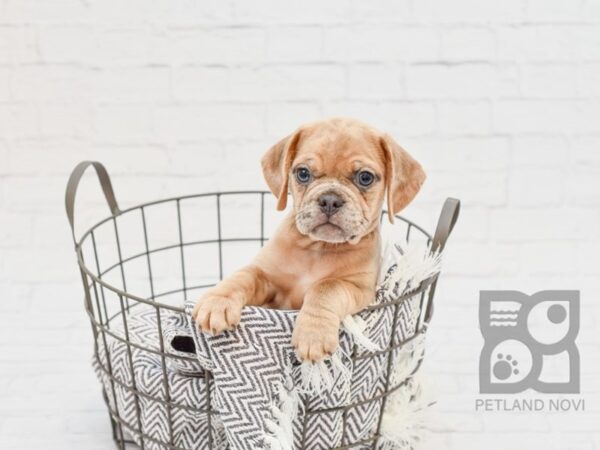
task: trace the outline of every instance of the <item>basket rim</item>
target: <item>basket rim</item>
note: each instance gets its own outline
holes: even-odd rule
[[[126,291],[110,284],[94,273],[86,264],[83,257],[83,245],[97,228],[112,220],[116,222],[116,218],[125,214],[148,207],[171,202],[178,203],[183,200],[198,198],[217,197],[235,195],[261,195],[261,200],[266,195],[273,195],[269,190],[235,190],[231,191],[218,191],[199,193],[165,198],[135,205],[122,210],[99,221],[86,230],[75,244],[75,249],[78,265],[85,275],[91,278],[92,283],[88,283],[88,289],[93,287],[94,282],[122,297],[151,306],[178,312],[184,312],[186,308],[174,306],[151,299],[147,299]],[[402,301],[425,290],[439,274],[435,274],[421,282],[418,288],[398,298],[397,301]],[[399,214],[395,214],[394,218],[400,220],[419,231],[427,238],[427,242],[431,242],[433,236],[421,226]],[[112,268],[121,265],[128,260],[146,255],[142,253],[125,259],[110,267]],[[156,249],[152,252],[163,250],[171,247],[175,248],[180,247],[179,243],[174,245]],[[232,238],[232,241],[248,240],[252,238]],[[387,210],[383,209],[382,215],[387,214]],[[261,241],[260,237],[251,240]],[[165,293],[159,293],[155,298]],[[189,287],[191,289],[200,287]],[[203,240],[197,243],[204,243]]]

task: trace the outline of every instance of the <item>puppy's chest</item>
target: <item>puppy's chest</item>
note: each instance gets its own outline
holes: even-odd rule
[[[278,274],[284,288],[296,288],[305,291],[314,284],[319,281],[330,276],[336,272],[336,267],[332,264],[328,264],[323,261],[307,260],[291,260],[289,259],[280,263],[277,268]]]
[[[300,292],[305,292],[314,284],[325,277],[322,271],[314,270],[306,270],[304,271],[299,271],[295,278],[294,287]]]
[[[279,278],[278,282],[276,282],[276,291],[273,300],[274,307],[282,309],[300,309],[303,303],[306,292],[322,278],[316,276],[312,274],[303,273],[302,275],[288,275]]]
[[[299,258],[295,260],[292,258],[288,258],[275,266],[272,276],[276,290],[275,298],[273,300],[276,307],[281,308],[299,309],[302,305],[306,292],[314,285],[323,279],[340,276],[340,269],[337,264],[327,258],[315,259]]]

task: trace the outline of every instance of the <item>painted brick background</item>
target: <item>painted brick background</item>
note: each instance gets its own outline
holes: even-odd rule
[[[268,146],[303,122],[335,114],[360,118],[393,135],[423,163],[430,178],[406,214],[431,230],[445,196],[461,198],[464,209],[447,254],[429,346],[428,371],[438,399],[425,449],[600,449],[600,287],[600,0],[461,0],[305,1],[75,0],[0,0],[0,449],[111,449],[108,419],[90,364],[92,344],[63,205],[63,192],[69,172],[79,159],[99,159],[107,165],[122,207],[180,193],[265,187],[257,161]],[[475,413],[478,358],[482,342],[477,323],[478,292],[482,289],[519,289],[529,293],[552,288],[582,290],[582,325],[578,340],[582,363],[582,396],[586,401],[586,413]],[[80,229],[107,214],[94,179],[85,178],[78,203]]]

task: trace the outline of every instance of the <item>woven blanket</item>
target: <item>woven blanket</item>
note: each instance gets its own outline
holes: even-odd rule
[[[194,364],[187,354],[171,344],[167,351],[173,354],[186,355],[188,359],[182,359],[175,362],[164,362],[167,368],[165,381],[162,356],[131,345],[131,358],[126,343],[122,340],[125,335],[122,323],[118,323],[111,331],[117,338],[111,335],[99,336],[93,362],[93,367],[102,384],[109,408],[124,420],[123,429],[140,446],[143,438],[133,430],[141,429],[149,438],[144,439],[144,448],[151,450],[167,450],[165,443],[169,444],[171,431],[173,435],[173,445],[183,449],[212,450],[207,439],[209,427],[206,414],[198,412],[208,407],[208,391],[202,369],[196,364],[194,376],[187,372]],[[160,339],[157,314],[154,308],[146,308],[141,305],[132,309],[127,318],[127,333],[131,342],[158,351]],[[187,321],[183,315],[172,314],[161,317],[161,328],[173,332],[187,329]],[[211,421],[213,448],[219,450],[227,448],[223,426],[217,415]],[[164,402],[169,401],[176,406],[168,408]],[[141,392],[136,400],[133,389]],[[166,361],[175,361],[170,357]]]
[[[192,304],[186,305],[187,314],[163,314],[160,321],[166,352],[181,357],[162,360],[160,355],[133,347],[130,355],[125,342],[110,336],[99,337],[94,365],[103,384],[109,406],[124,418],[129,435],[139,444],[143,438],[130,430],[141,429],[152,439],[144,439],[145,447],[152,450],[166,448],[160,443],[169,443],[172,435],[173,445],[187,449],[209,449],[209,439],[214,449],[329,449],[352,444],[355,449],[372,448],[372,439],[380,426],[377,449],[409,448],[415,443],[386,437],[386,420],[381,420],[383,392],[398,386],[394,395],[409,402],[415,401],[414,395],[406,395],[406,390],[414,387],[410,381],[423,356],[423,334],[418,329],[423,296],[419,293],[392,307],[383,307],[345,319],[340,335],[340,346],[331,358],[317,364],[299,362],[291,344],[291,336],[297,312],[253,307],[244,308],[240,326],[216,336],[199,332],[189,316]],[[380,305],[397,299],[414,289],[425,279],[439,271],[440,258],[423,248],[406,247],[402,253],[396,250],[387,253],[388,264],[382,274],[373,305]],[[129,313],[128,324],[129,340],[145,344],[161,342],[158,333],[158,316],[153,308]],[[210,416],[188,408],[206,409],[209,395],[213,409],[219,412]],[[406,343],[390,352],[383,351],[391,342]],[[388,396],[385,411],[399,402]],[[204,370],[210,371],[212,382],[207,386]],[[137,400],[129,387],[133,385],[141,394]],[[169,401],[177,406],[168,409],[160,400]],[[162,367],[167,367],[165,378]]]

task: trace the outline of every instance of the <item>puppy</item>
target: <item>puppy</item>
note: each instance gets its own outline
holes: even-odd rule
[[[242,309],[246,304],[283,309],[300,309],[291,341],[302,360],[317,361],[333,353],[337,348],[340,323],[346,316],[362,310],[373,300],[380,261],[380,216],[385,197],[390,220],[415,197],[425,179],[425,174],[421,166],[391,138],[358,121],[336,118],[305,125],[273,146],[262,158],[263,173],[270,189],[278,199],[277,210],[285,210],[290,191],[293,199],[292,211],[250,265],[241,269],[204,293],[193,310],[193,318],[201,330],[216,334],[239,324]]]

